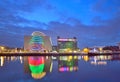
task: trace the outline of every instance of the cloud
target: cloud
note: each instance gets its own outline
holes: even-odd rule
[[[0,3],[1,6],[0,7],[3,7],[8,10],[14,12],[22,11],[26,12],[30,12],[37,8],[38,7],[47,8],[49,6],[50,8],[52,8],[52,7],[49,3],[49,5],[48,4],[47,0],[16,0],[18,1],[14,0],[2,0]],[[7,7],[6,8],[6,6],[7,6]]]
[[[70,38],[77,37],[78,41],[78,45],[80,48],[87,47],[91,47],[95,45],[114,45],[118,42],[120,41],[120,37],[119,39],[120,33],[119,34],[120,26],[120,22],[119,24],[120,18],[120,13],[118,7],[117,8],[114,14],[116,15],[114,16],[113,16],[109,19],[104,20],[102,16],[96,16],[91,22],[94,24],[90,25],[86,25],[82,24],[80,20],[75,18],[76,17],[66,17],[66,15],[64,13],[60,16],[63,17],[64,21],[50,21],[48,24],[33,20],[29,20],[24,18],[20,16],[20,12],[22,15],[22,12],[27,12],[29,13],[33,11],[38,7],[41,7],[48,10],[53,10],[55,7],[45,0],[17,0],[17,2],[14,0],[9,1],[7,0],[2,0],[0,3],[0,37],[1,37],[0,41],[0,45],[4,45],[16,47],[22,47],[24,42],[24,35],[32,35],[30,34],[34,31],[39,31],[43,32],[47,35],[51,37],[54,45],[58,44],[57,43],[57,36],[59,36],[65,38]],[[97,9],[95,11],[99,12],[99,9],[103,14],[104,12],[104,6],[106,4],[106,0],[97,3],[93,6]],[[117,1],[117,0],[116,1],[116,3],[113,4],[117,4]],[[105,8],[106,9],[108,9],[108,7]],[[111,11],[110,9],[109,13]],[[9,7],[6,7],[7,6]]]
[[[4,36],[5,37],[1,37],[0,43],[5,45],[14,46],[23,46],[24,40],[24,35],[32,35],[30,34],[34,31],[39,31],[43,32],[47,35],[51,37],[52,40],[54,45],[58,44],[57,43],[57,36],[60,36],[62,38],[70,38],[77,37],[78,41],[78,45],[80,48],[87,47],[91,47],[97,45],[95,46],[112,45],[116,45],[116,43],[120,41],[119,35],[120,37],[119,29],[120,31],[120,26],[119,22],[120,18],[115,18],[111,20],[107,21],[109,20],[103,21],[101,19],[101,23],[103,22],[106,24],[104,25],[95,25],[89,26],[82,24],[81,23],[79,20],[72,18],[67,18],[69,19],[65,21],[67,22],[62,23],[57,21],[52,21],[47,24],[43,24],[43,26],[47,27],[48,29],[44,30],[46,29],[38,28],[34,28],[34,25],[30,27],[28,26],[21,28],[21,26],[17,25],[10,25],[10,23],[7,27],[7,25],[3,28],[0,29],[0,36]],[[34,23],[38,24],[39,27],[42,24],[39,22],[34,21]],[[74,24],[69,24],[72,23]]]
[[[80,23],[80,21],[76,19],[76,21],[73,17],[73,19],[71,18],[70,22],[72,19],[73,24],[74,25],[72,25],[68,23],[69,21],[64,23],[56,22],[50,22],[50,24],[48,26],[51,28],[49,29],[55,33],[57,34],[55,36],[59,35],[64,38],[66,37],[70,37],[71,38],[75,36],[77,37],[78,41],[79,47],[92,46],[97,45],[95,46],[103,45],[101,46],[106,45],[116,45],[116,43],[120,41],[119,34],[120,36],[119,29],[120,31],[120,26],[119,22],[120,18],[116,17],[118,18],[116,18],[109,20],[103,21],[105,20],[100,20],[102,21],[100,22],[105,24],[94,25],[88,26]]]
[[[9,23],[15,23],[17,22],[22,23],[26,22],[24,23],[30,23],[30,19],[29,22],[25,17],[21,16],[25,14],[23,13],[28,13],[28,16],[31,12],[32,13],[37,9],[41,10],[42,9],[47,10],[51,10],[55,8],[56,7],[54,7],[46,0],[16,0],[18,1],[14,0],[1,0],[0,5],[0,14],[1,12],[0,17],[0,21],[6,23],[4,22]]]
[[[23,46],[24,36],[25,35],[31,35],[32,32],[37,30],[42,31],[44,31],[46,29],[47,25],[44,23],[37,21],[33,20],[29,20],[24,18],[19,15],[20,12],[29,12],[29,13],[33,11],[38,7],[41,7],[45,9],[49,9],[49,10],[53,8],[46,0],[16,0],[18,1],[14,0],[2,0],[0,3],[0,37],[1,37],[0,41],[0,45],[4,45],[14,47],[21,47]]]
[[[119,6],[120,2],[119,0],[98,0],[92,7],[93,10],[97,12],[106,13],[108,13],[112,11],[112,12],[115,11],[120,11],[120,4]]]

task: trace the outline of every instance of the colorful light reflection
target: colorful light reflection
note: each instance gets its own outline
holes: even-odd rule
[[[44,76],[46,73],[44,71],[45,65],[45,61],[44,57],[40,56],[41,57],[28,57],[29,67],[29,68],[31,72],[32,77],[36,79],[41,79],[43,75]]]

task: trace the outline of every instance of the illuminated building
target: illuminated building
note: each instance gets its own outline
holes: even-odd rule
[[[43,37],[41,36],[36,36],[38,35],[34,36],[33,36],[30,41],[30,51],[39,51],[44,49],[44,44]]]
[[[31,52],[43,52],[44,50],[48,51],[52,50],[51,41],[50,43],[50,38],[43,33],[36,31],[32,33],[32,36],[27,36],[29,37],[26,36],[25,38],[24,49]],[[27,63],[27,68],[31,74],[31,76],[35,79],[39,79],[43,78],[46,74],[46,71],[44,71],[45,69],[45,57],[41,56],[31,56],[29,57],[25,60],[29,63]]]
[[[47,51],[51,51],[52,49],[52,43],[50,37],[45,35],[44,33],[38,31],[34,31],[36,32],[33,32],[31,36],[25,36],[24,39],[24,50],[30,52],[42,52],[45,51],[43,52]]]
[[[25,50],[29,52],[42,52],[51,51],[52,49],[52,47],[50,37],[46,36],[44,33],[37,31],[36,31],[32,33],[32,36],[25,36],[24,49]],[[29,57],[25,60],[29,63],[23,63],[29,66],[26,67],[25,65],[26,69],[27,68],[31,74],[31,76],[35,79],[39,79],[43,78],[46,74],[47,71],[46,70],[45,72],[46,68],[45,61],[46,63],[45,59],[46,60],[45,56],[31,56]],[[50,63],[46,65],[50,66],[48,68],[50,68],[51,62],[52,61],[48,60],[46,61]],[[50,69],[47,69],[48,70]]]
[[[66,39],[68,38],[63,38],[57,37],[58,49],[59,52],[72,52],[76,50],[77,50],[77,41],[76,37],[75,37],[71,39],[72,38]]]
[[[58,60],[58,71],[61,72],[68,72],[77,71],[78,69],[78,56],[60,56]]]

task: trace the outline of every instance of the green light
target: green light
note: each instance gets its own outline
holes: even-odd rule
[[[44,41],[43,43],[43,38],[40,36],[33,36],[31,40],[30,39],[30,43],[42,43],[43,45]]]
[[[74,66],[74,61],[72,60],[70,61],[68,61],[67,64],[69,66]]]
[[[31,72],[35,74],[40,73],[42,73],[44,69],[44,64],[41,64],[37,66],[31,65],[29,65],[30,67]]]

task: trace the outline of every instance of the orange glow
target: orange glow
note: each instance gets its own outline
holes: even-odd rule
[[[42,73],[35,74],[33,73],[31,74],[34,79],[39,79],[43,78],[46,74],[46,72],[42,72]]]
[[[88,53],[89,51],[89,49],[88,48],[84,48],[83,51],[84,53]]]

